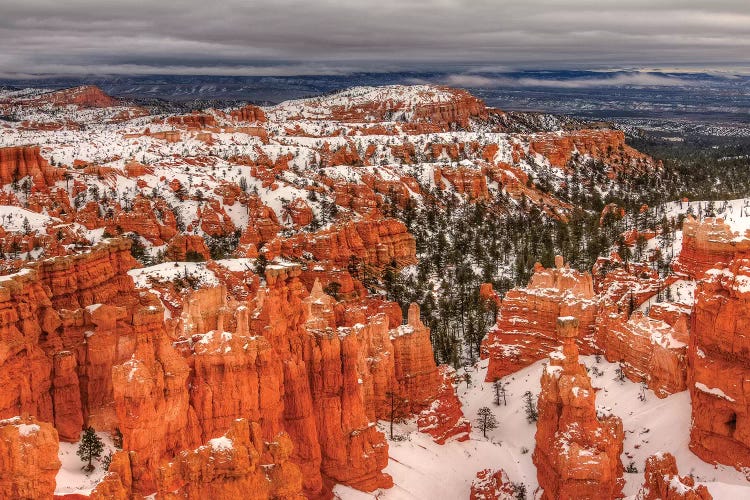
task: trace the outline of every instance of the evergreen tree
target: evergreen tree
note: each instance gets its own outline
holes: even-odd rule
[[[530,423],[536,422],[538,418],[538,414],[536,405],[533,399],[533,394],[529,391],[524,392],[524,399],[525,403],[524,406],[524,410],[526,414],[527,421]]]
[[[341,288],[341,283],[334,281],[330,281],[323,289],[324,293],[325,293],[333,298],[338,301],[339,299],[339,292]]]
[[[263,278],[265,277],[265,271],[267,266],[269,262],[264,253],[260,253],[256,259],[254,271],[256,274]]]
[[[81,441],[78,448],[77,453],[81,460],[88,463],[83,469],[87,472],[93,471],[95,467],[92,463],[93,459],[99,459],[103,451],[103,444],[101,440],[97,435],[93,427],[89,426],[84,431],[82,434]]]

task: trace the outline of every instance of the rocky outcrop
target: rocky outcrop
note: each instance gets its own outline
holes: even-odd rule
[[[600,258],[594,266],[593,273],[595,280],[595,291],[600,295],[602,302],[606,305],[615,305],[620,309],[625,310],[629,313],[633,311],[647,300],[656,295],[672,282],[668,280],[661,280],[658,274],[650,266],[642,264],[623,264],[619,259],[618,255],[615,259],[608,259]]]
[[[62,179],[63,174],[63,170],[50,165],[46,159],[42,157],[38,146],[16,146],[12,147],[0,147],[0,184],[2,185],[20,181],[25,177],[30,176],[34,186],[38,189],[54,184],[56,181]]]
[[[555,133],[535,134],[529,137],[529,152],[543,155],[553,167],[566,168],[575,153],[599,159],[606,159],[610,165],[609,175],[613,176],[619,173],[642,173],[656,166],[652,159],[625,144],[624,132],[610,129],[583,129],[568,132],[564,134]]]
[[[596,323],[596,343],[609,362],[619,362],[624,374],[634,382],[644,382],[661,398],[686,389],[688,330],[687,320],[684,316],[673,326],[661,320],[649,317],[638,311],[634,312],[629,319],[625,311],[621,312],[615,307],[603,307],[599,310]]]
[[[705,272],[717,266],[728,265],[730,261],[736,258],[750,258],[750,234],[742,235],[735,231],[721,218],[705,218],[700,221],[689,215],[683,223],[683,240],[678,262],[675,265],[675,270],[685,274],[692,279],[698,279],[703,277]]]
[[[326,261],[341,267],[346,267],[353,262],[381,269],[395,261],[399,267],[416,263],[416,246],[414,238],[403,223],[394,219],[367,219],[354,222],[350,222],[308,235],[302,234],[285,239],[277,238],[267,243],[264,248],[267,258],[271,259],[280,256],[302,259],[307,252],[317,261]]]
[[[479,119],[486,118],[488,115],[484,102],[465,91],[457,89],[443,89],[450,93],[452,98],[447,102],[434,102],[418,105],[414,111],[412,121],[417,122],[423,122],[442,125],[447,130],[457,127],[465,129],[469,128],[471,119]]]
[[[132,485],[132,476],[130,468],[130,462],[129,453],[124,451],[118,451],[112,455],[110,464],[107,472],[99,483],[93,490],[89,496],[90,500],[127,500],[131,499]],[[67,494],[64,498],[68,498]]]
[[[443,179],[447,180],[459,194],[465,194],[469,200],[488,200],[490,196],[487,186],[487,178],[482,170],[475,170],[463,167],[456,168],[436,168],[434,172],[434,181],[437,186],[444,187]]]
[[[131,209],[118,211],[115,215],[113,220],[107,222],[106,227],[108,234],[118,234],[133,232],[145,238],[154,245],[160,246],[178,233],[176,216],[172,210],[162,198],[152,201],[140,195],[133,200]]]
[[[193,112],[192,114],[186,115],[169,116],[164,122],[170,125],[183,128],[187,128],[189,130],[201,130],[212,127],[217,127],[217,122],[214,116],[206,113]]]
[[[165,260],[179,262],[201,260],[206,260],[210,259],[210,252],[203,238],[198,235],[190,235],[178,234],[169,241],[164,256]]]
[[[501,469],[495,470],[489,469],[485,469],[478,472],[474,481],[472,482],[470,492],[470,500],[514,500],[518,499],[516,487],[510,481],[506,473]]]
[[[290,202],[285,214],[288,218],[287,222],[291,221],[295,227],[299,228],[309,225],[313,218],[313,213],[311,208],[302,198],[296,198]]]
[[[79,108],[104,108],[117,106],[120,102],[103,92],[99,87],[91,85],[86,85],[59,90],[44,94],[35,101],[35,104],[50,104],[54,106],[64,106],[73,105]]]
[[[533,456],[543,500],[563,498],[590,499],[612,499],[620,497],[624,481],[622,477],[623,469],[620,457],[623,447],[624,432],[621,420],[614,415],[599,418],[595,405],[595,393],[584,365],[579,363],[575,339],[578,333],[578,321],[571,317],[560,317],[557,322],[557,335],[563,342],[562,350],[553,352],[542,376],[538,407],[536,446]]]
[[[3,349],[0,358],[0,377],[5,385],[0,397],[0,417],[6,418],[25,413],[32,414],[41,420],[55,423],[63,439],[77,440],[83,420],[106,406],[111,414],[111,394],[107,398],[112,361],[116,358],[114,346],[119,345],[126,349],[128,344],[124,338],[117,342],[118,333],[114,326],[118,316],[105,316],[106,309],[84,307],[109,302],[123,306],[134,304],[130,293],[133,281],[124,273],[136,264],[129,253],[130,242],[126,240],[112,240],[92,249],[91,253],[57,258],[31,263],[30,267],[0,281],[0,341]],[[111,337],[106,347],[99,343],[106,335],[95,336],[101,324]],[[118,314],[125,315],[127,310],[115,308]]]
[[[112,238],[91,248],[87,253],[55,258],[29,263],[28,267],[36,271],[41,285],[50,291],[49,298],[55,309],[66,309],[73,310],[97,304],[106,304],[121,305],[137,302],[131,294],[133,289],[132,280],[126,273],[139,265],[130,254],[131,241],[124,238]]]
[[[464,90],[426,85],[408,86],[393,85],[385,87],[362,87],[344,91],[331,96],[303,101],[300,118],[313,119],[325,119],[352,123],[394,121],[407,123],[409,133],[418,133],[447,131],[459,128],[468,129],[472,119],[482,119],[488,117],[488,110],[482,101]],[[277,113],[285,111],[283,103],[276,112]]]
[[[557,256],[555,269],[546,269],[539,264],[535,265],[535,271],[527,287],[509,290],[501,302],[496,326],[491,330],[483,342],[481,352],[483,359],[490,358],[486,380],[491,382],[543,358],[562,343],[557,334],[556,321],[559,316],[574,316],[579,318],[577,340],[584,353],[591,353],[597,302],[593,288],[592,276],[588,273],[581,273],[563,265],[562,257]]]
[[[454,384],[456,374],[454,369],[445,365],[440,365],[439,371],[442,378],[442,384],[436,397],[427,409],[423,410],[418,416],[417,423],[419,431],[431,435],[436,443],[443,444],[450,439],[454,438],[458,441],[464,441],[470,439],[471,423],[465,418],[461,407],[461,403],[456,394]]]
[[[711,500],[713,497],[704,485],[696,485],[694,479],[689,476],[679,476],[676,461],[673,455],[666,453],[658,453],[649,457],[646,461],[644,476],[644,483],[636,496],[636,500]]]
[[[32,500],[52,498],[56,483],[55,477],[60,466],[58,455],[58,437],[54,427],[48,423],[37,420],[33,417],[16,417],[0,421],[0,491],[0,497],[9,499]]]
[[[287,434],[278,434],[272,442],[264,442],[259,424],[241,419],[233,420],[225,435],[209,440],[207,444],[191,451],[184,451],[173,461],[160,468],[159,498],[169,499],[187,498],[194,499],[207,498],[264,500],[269,499],[302,500],[302,476],[298,467],[289,462],[293,445]]]
[[[267,119],[262,109],[253,105],[249,105],[233,110],[230,113],[231,118],[237,121],[250,122],[266,122]]]
[[[201,229],[208,235],[214,237],[222,237],[232,234],[236,229],[232,220],[218,201],[219,200],[210,200],[198,208],[196,215],[200,222]]]
[[[710,270],[699,284],[695,294],[696,301],[692,321],[689,355],[688,386],[690,390],[692,406],[692,425],[690,439],[690,449],[705,461],[730,465],[739,468],[750,467],[750,389],[746,381],[750,376],[750,342],[746,333],[750,314],[750,260],[740,259],[731,262],[727,268]]]

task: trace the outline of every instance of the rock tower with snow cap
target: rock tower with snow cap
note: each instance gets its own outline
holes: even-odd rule
[[[557,335],[563,342],[562,348],[549,354],[550,364],[545,367],[541,381],[541,391],[538,401],[538,415],[535,450],[532,459],[536,466],[540,488],[544,490],[542,498],[546,500],[557,499],[594,499],[619,498],[623,485],[621,455],[624,436],[622,422],[617,416],[598,418],[595,406],[595,394],[585,367],[578,362],[578,347],[576,343],[578,332],[578,319],[569,315],[556,320]]]

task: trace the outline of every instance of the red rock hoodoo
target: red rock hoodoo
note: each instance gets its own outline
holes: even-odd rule
[[[623,469],[620,457],[623,447],[624,432],[621,420],[617,416],[598,417],[595,405],[595,394],[585,367],[578,362],[578,348],[575,341],[579,328],[578,321],[573,317],[561,318],[557,321],[557,335],[563,342],[562,351],[555,351],[550,356],[550,364],[546,366],[541,379],[541,392],[539,397],[536,442],[533,458],[540,487],[544,490],[542,498],[546,500],[561,499],[612,499],[620,497],[624,481],[622,477]]]
[[[0,148],[0,184],[7,184],[16,181],[20,181],[25,177],[30,176],[34,184],[38,189],[52,184],[56,181],[62,178],[62,170],[50,165],[47,160],[42,157],[38,146],[21,146],[19,147],[4,147]]]
[[[475,480],[471,483],[470,500],[515,500],[518,498],[516,489],[509,479],[507,475],[502,469],[495,471],[491,469],[485,469],[478,472]]]

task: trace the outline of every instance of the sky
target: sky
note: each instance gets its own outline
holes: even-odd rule
[[[25,78],[42,75],[177,74],[225,75],[264,75],[341,74],[359,71],[425,70],[456,71],[456,78],[475,78],[476,87],[494,82],[482,78],[481,72],[500,72],[518,69],[569,69],[648,68],[713,69],[748,74],[750,65],[750,0],[528,0],[516,1],[494,0],[304,0],[0,0],[0,78]]]

